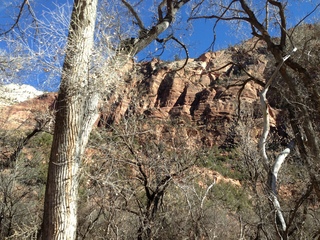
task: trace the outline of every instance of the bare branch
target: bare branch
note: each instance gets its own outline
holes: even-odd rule
[[[216,39],[216,30],[215,32],[218,23],[220,20],[224,20],[222,18],[218,18],[213,27],[214,38],[211,44],[210,48],[213,50],[214,50],[214,47]],[[231,5],[236,1],[232,1],[223,12],[221,15],[221,17],[223,17],[229,9],[230,7],[231,9]],[[248,20],[244,19],[242,20],[246,21]],[[235,19],[229,19],[232,20],[237,20]],[[239,20],[241,20],[240,18]]]
[[[46,126],[49,121],[49,119],[40,119],[42,120],[37,120],[37,123],[32,132],[30,133],[23,139],[21,141],[15,150],[10,156],[7,161],[5,167],[13,166],[11,165],[15,163],[17,163],[16,162],[24,147],[28,144],[30,140],[38,134],[43,131],[44,127]]]
[[[178,69],[174,71],[178,71],[184,68],[188,62],[189,58],[189,53],[185,45],[179,40],[173,36],[172,39],[178,43],[178,44],[182,46],[186,54],[186,58],[184,64]]]
[[[144,30],[145,28],[143,23],[141,19],[137,13],[131,5],[125,0],[121,0],[122,2],[128,9],[134,17],[136,19],[137,23],[141,30]]]
[[[203,209],[204,202],[210,190],[216,183],[216,179],[214,179],[213,183],[208,186],[204,195],[201,201],[201,203],[200,208]]]
[[[286,44],[286,35],[287,37],[286,30],[286,19],[284,11],[284,7],[282,3],[277,1],[272,0],[268,0],[268,2],[272,5],[277,7],[279,11],[280,21],[281,36],[280,45],[280,46],[283,50]]]
[[[267,103],[267,99],[266,95],[270,86],[284,63],[291,55],[286,55],[288,56],[283,57],[281,61],[261,92],[260,97],[261,108],[263,113],[263,131],[259,143],[259,149],[261,157],[262,157],[265,170],[269,173],[269,179],[268,183],[270,190],[270,197],[281,225],[284,232],[288,229],[282,213],[279,201],[278,200],[276,190],[277,176],[283,162],[290,152],[293,147],[293,142],[290,143],[287,148],[280,153],[277,158],[271,170],[269,164],[269,159],[266,150],[267,138],[269,134],[270,128],[270,113],[269,104]],[[292,52],[294,52],[298,49],[294,48]]]
[[[0,36],[5,35],[7,34],[15,28],[18,24],[23,12],[23,10],[25,6],[25,4],[29,4],[29,1],[28,0],[24,0],[20,7],[18,15],[16,18],[16,19],[12,26],[6,31],[0,34]]]
[[[269,41],[270,42],[271,42],[271,38],[269,34],[263,25],[259,22],[254,13],[247,4],[245,0],[240,0],[240,3],[243,9],[246,13],[248,16],[248,17],[250,24],[256,28],[261,33],[264,38],[268,40],[267,45]]]
[[[318,4],[317,4],[311,12],[310,12],[305,16],[294,26],[293,30],[290,35],[290,39],[294,33],[294,32],[299,25],[304,22],[305,18],[306,19],[315,12],[320,5],[320,3]]]
[[[192,8],[191,13],[190,15],[194,15],[197,9],[198,11],[201,5],[202,5],[205,0],[201,0],[200,2],[196,3],[194,7]]]
[[[186,54],[186,58],[184,64],[180,67],[179,68],[174,70],[174,71],[178,71],[184,68],[188,62],[189,58],[189,53],[187,48],[184,43],[183,43],[178,39],[171,34],[169,36],[163,39],[159,39],[157,38],[156,40],[157,42],[165,44],[167,42],[172,39],[173,40],[179,44],[180,45],[181,45],[184,50]],[[165,46],[164,48],[163,46],[162,51],[159,55],[160,55],[164,52]]]
[[[163,14],[162,9],[165,5],[166,0],[163,0],[158,6],[158,17],[161,22],[163,19]]]
[[[307,189],[305,193],[303,194],[302,195],[296,203],[294,208],[290,213],[289,217],[288,224],[287,223],[288,228],[292,225],[293,221],[297,214],[297,212],[300,207],[303,203],[310,195],[311,194],[313,189],[313,185],[311,184],[310,184]],[[291,235],[293,230],[292,229],[288,235],[290,236]]]
[[[19,11],[17,16],[14,22],[9,29],[1,33],[0,32],[0,36],[6,35],[7,34],[13,30],[14,28],[18,26],[19,22],[21,19],[25,5],[27,5],[28,10],[30,13],[33,19],[33,22],[37,23],[37,19],[35,14],[29,2],[29,0],[23,0],[23,1],[20,7],[19,6]]]
[[[143,36],[136,39],[132,39],[133,41],[129,40],[131,39],[126,39],[127,46],[121,47],[121,49],[117,52],[120,54],[124,54],[129,55],[127,54],[134,56],[147,46],[153,41],[156,40],[159,35],[169,28],[170,25],[173,21],[179,9],[184,5],[190,1],[191,0],[185,0],[177,1],[167,0],[166,5],[167,12],[166,12],[165,16],[162,16],[162,7],[164,3],[165,2],[161,2],[158,8],[158,13],[160,8],[159,18],[158,20],[149,31],[146,32]],[[136,17],[137,20],[140,17]]]
[[[241,20],[248,21],[248,23],[250,19],[249,18],[241,17],[224,17],[216,15],[211,15],[209,16],[200,16],[190,17],[188,20],[206,19],[218,19],[218,21],[216,23],[220,20],[232,21],[233,20]]]

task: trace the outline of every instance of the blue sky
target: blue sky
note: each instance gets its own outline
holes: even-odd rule
[[[215,20],[196,20],[192,21],[192,28],[190,25],[188,32],[183,29],[177,31],[176,36],[180,38],[181,41],[185,43],[188,49],[191,58],[196,58],[205,52],[209,50],[213,39],[213,33],[212,28]],[[216,29],[216,36],[217,38],[213,50],[219,50],[238,43],[250,37],[250,31],[235,31],[235,27],[230,24],[224,23],[221,20]],[[295,24],[303,17],[312,10],[315,5],[319,4],[320,0],[315,1],[313,0],[289,0],[287,9],[288,23],[289,27]],[[66,0],[55,0],[51,1],[45,0],[29,0],[32,4],[35,13],[41,20],[42,16],[42,13],[54,9],[58,6],[66,3]],[[1,0],[2,3],[0,7],[0,27],[10,23],[11,15],[15,15],[11,11],[18,11],[13,7],[14,5],[11,0]],[[39,72],[35,71],[31,77],[27,78],[26,82],[40,88],[45,87],[44,80],[50,77],[45,71],[40,70],[44,68],[38,68]],[[168,47],[168,48],[161,57],[167,60],[173,60],[176,54],[176,48],[172,48]],[[138,55],[138,60],[150,59],[145,57],[147,52],[152,52],[155,44],[151,44],[151,46],[143,52]],[[306,22],[313,22],[318,21],[319,13],[319,8]],[[55,90],[58,84],[57,75],[56,78],[56,82],[47,90]],[[0,39],[0,48],[4,49],[6,45]],[[184,22],[188,16],[182,14],[181,18]],[[182,50],[180,58],[185,56]],[[23,0],[16,0],[16,2],[20,2]],[[22,71],[21,74],[25,74],[27,73]],[[68,1],[71,3],[74,1],[70,0]]]

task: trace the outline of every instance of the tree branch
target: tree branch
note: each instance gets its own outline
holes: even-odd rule
[[[20,7],[18,15],[15,21],[11,27],[6,31],[0,34],[0,36],[5,35],[7,34],[15,28],[18,24],[23,12],[23,10],[26,4],[30,5],[29,4],[29,1],[28,0],[24,0]]]
[[[165,5],[166,0],[163,0],[158,6],[158,18],[161,22],[163,20],[163,16],[162,7],[166,6]]]
[[[183,0],[179,1],[167,0],[166,3],[166,7],[167,11],[164,17],[162,15],[162,7],[165,2],[163,0],[158,7],[159,18],[156,24],[148,31],[141,37],[132,40],[128,39],[125,40],[126,46],[122,46],[118,51],[118,54],[122,55],[122,54],[126,55],[134,56],[142,50],[147,46],[153,41],[156,40],[159,35],[169,28],[170,24],[172,23],[177,12],[181,7],[191,0]],[[139,18],[136,13],[136,19],[140,19]],[[121,0],[125,2],[127,1]],[[141,26],[141,21],[140,24]]]
[[[178,71],[184,68],[188,62],[189,58],[189,53],[187,48],[184,43],[183,43],[178,39],[171,34],[171,35],[163,39],[158,39],[157,37],[156,41],[158,41],[160,43],[164,43],[164,44],[170,40],[172,39],[173,40],[179,44],[180,45],[181,45],[184,50],[186,54],[186,58],[184,64],[180,67],[179,68],[174,70],[174,71]],[[164,46],[163,49],[160,55],[164,52]]]
[[[312,11],[311,11],[305,16],[294,26],[293,30],[290,35],[289,37],[291,38],[291,37],[298,26],[307,18],[315,12],[320,5],[320,3],[316,5]]]
[[[290,213],[288,222],[287,226],[288,228],[292,225],[293,221],[295,218],[297,214],[297,212],[300,207],[303,203],[310,195],[311,194],[313,189],[313,185],[311,184],[310,184],[307,189],[306,191],[299,199],[296,203],[294,208]],[[300,227],[298,226],[297,226],[292,230],[288,233],[289,237],[292,233],[296,228],[296,227]]]
[[[261,34],[261,36],[260,37],[264,39],[267,44],[269,49],[273,49],[275,46],[275,45],[271,39],[271,37],[265,27],[259,22],[254,13],[247,4],[245,0],[240,0],[240,3],[243,9],[246,13],[248,16],[248,21],[252,26],[252,27],[257,29]]]
[[[28,144],[31,139],[38,134],[43,131],[44,128],[49,121],[50,120],[44,119],[46,120],[40,119],[38,119],[36,125],[31,133],[30,133],[23,139],[21,141],[18,145],[14,152],[11,154],[6,163],[5,166],[6,167],[12,166],[16,161],[24,147]]]
[[[283,57],[281,61],[261,92],[260,97],[261,108],[263,113],[263,131],[259,143],[259,148],[260,154],[264,162],[263,162],[265,170],[269,173],[268,186],[270,189],[270,197],[281,225],[283,231],[286,232],[287,226],[283,216],[279,201],[278,201],[276,189],[277,177],[279,171],[283,162],[290,152],[293,147],[293,142],[290,143],[287,148],[280,153],[277,158],[271,170],[269,164],[269,159],[266,150],[267,138],[269,134],[270,128],[270,119],[269,106],[267,102],[267,98],[266,96],[269,88],[285,61],[291,56],[287,55],[288,56]],[[292,52],[294,52],[298,49],[294,48]]]
[[[271,5],[275,6],[279,9],[280,23],[281,36],[280,45],[281,49],[284,49],[286,45],[286,36],[287,38],[286,29],[286,19],[284,11],[284,8],[281,2],[276,1],[272,0],[268,0],[268,1]]]
[[[143,23],[141,19],[137,13],[131,5],[125,0],[121,0],[122,2],[128,9],[134,17],[136,19],[137,23],[141,30],[145,30],[145,28]]]
[[[261,107],[263,114],[263,121],[264,123],[263,130],[262,134],[260,138],[259,145],[260,154],[262,158],[264,161],[264,166],[267,172],[268,170],[269,172],[269,161],[268,157],[266,153],[266,148],[267,138],[269,133],[270,127],[270,119],[269,115],[270,115],[266,96],[269,88],[271,84],[277,75],[280,69],[283,66],[284,62],[292,55],[288,55],[284,57],[283,57],[281,62],[278,65],[276,69],[270,78],[267,82],[264,88],[260,93],[260,99]],[[294,52],[298,49],[294,48],[292,52]]]
[[[189,54],[188,50],[184,44],[179,40],[173,36],[172,39],[178,43],[178,44],[182,46],[186,54],[186,58],[184,64],[179,68],[174,71],[178,71],[184,68],[188,62],[189,58]]]

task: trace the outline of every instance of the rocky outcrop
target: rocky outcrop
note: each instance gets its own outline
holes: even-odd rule
[[[6,106],[0,106],[0,129],[6,130],[10,130],[17,129],[24,130],[31,129],[35,127],[38,121],[49,121],[53,119],[52,112],[53,108],[52,103],[53,105],[55,100],[56,94],[54,93],[46,93],[34,98],[30,99],[23,102],[12,105]]]
[[[97,123],[98,127],[108,127],[112,124],[117,124],[125,117],[135,114],[148,118],[148,122],[157,121],[155,129],[158,139],[170,132],[171,138],[175,137],[175,129],[169,130],[163,123],[171,120],[180,125],[193,126],[184,129],[185,137],[194,138],[209,146],[230,144],[234,141],[234,126],[239,113],[244,114],[249,110],[254,112],[257,124],[262,123],[258,103],[258,94],[264,81],[268,60],[266,53],[266,48],[253,38],[240,46],[216,52],[208,52],[195,59],[189,59],[185,66],[185,60],[170,62],[154,59],[149,62],[130,64],[130,74],[121,74],[122,80],[117,89],[104,96],[104,101],[100,106],[101,117]],[[35,126],[35,113],[40,114],[48,113],[49,106],[54,102],[55,94],[51,93],[11,106],[1,106],[0,128],[4,129],[11,128]],[[272,125],[276,124],[277,111],[271,108]],[[254,44],[256,50],[251,50]]]
[[[118,123],[124,117],[130,114],[140,114],[152,119],[162,120],[179,119],[179,124],[192,123],[198,126],[198,130],[195,134],[201,135],[202,141],[208,145],[221,144],[228,140],[228,136],[239,110],[245,111],[248,106],[252,106],[258,102],[258,96],[261,86],[254,81],[247,81],[251,76],[264,82],[264,74],[268,61],[267,56],[263,52],[266,48],[261,45],[255,51],[245,52],[243,46],[247,49],[256,42],[252,40],[245,43],[241,48],[236,47],[216,52],[209,52],[202,55],[197,59],[190,59],[183,69],[184,60],[167,63],[154,58],[151,62],[144,62],[136,65],[135,72],[128,79],[124,79],[123,83],[117,90],[120,94],[109,97],[101,109],[101,118],[98,125],[107,127],[113,123]]]

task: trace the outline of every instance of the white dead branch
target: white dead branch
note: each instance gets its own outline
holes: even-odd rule
[[[281,224],[282,231],[286,231],[287,227],[282,212],[280,204],[277,197],[277,184],[276,186],[278,173],[286,157],[288,156],[293,145],[291,142],[288,147],[281,152],[276,159],[271,169],[270,167],[270,162],[266,150],[267,138],[269,134],[270,128],[270,116],[268,104],[266,95],[270,86],[277,75],[280,69],[283,65],[286,60],[292,55],[290,54],[283,58],[261,92],[260,95],[260,99],[261,107],[263,115],[263,131],[259,143],[259,149],[261,157],[262,157],[265,170],[270,174],[270,177],[268,183],[270,191],[270,198],[274,206],[278,219]],[[294,52],[298,49],[294,48],[292,52]]]

